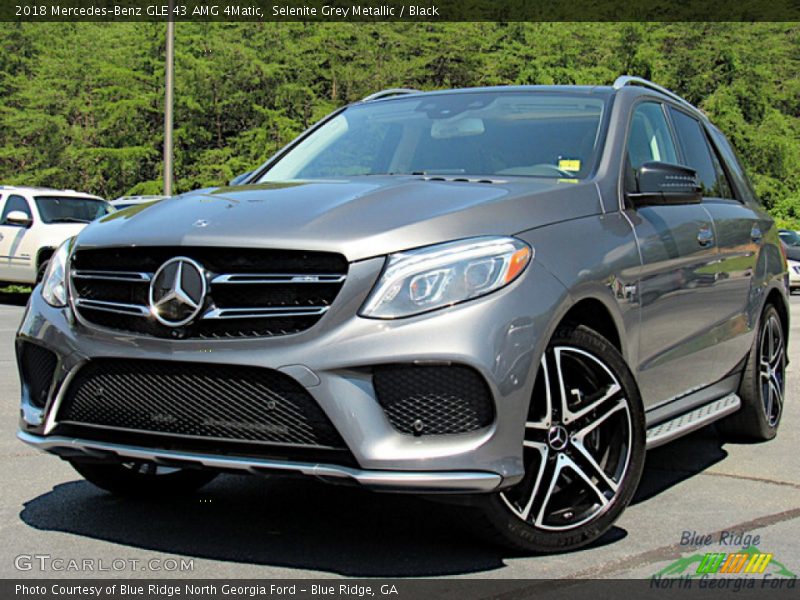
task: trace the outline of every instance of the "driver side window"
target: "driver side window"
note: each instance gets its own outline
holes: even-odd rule
[[[627,143],[626,170],[626,189],[633,189],[635,182],[635,170],[646,162],[657,161],[674,164],[678,163],[676,150],[662,105],[656,102],[643,102],[636,107],[632,117]]]

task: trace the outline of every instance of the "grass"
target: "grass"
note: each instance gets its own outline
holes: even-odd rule
[[[32,289],[30,286],[20,285],[16,284],[12,284],[4,287],[0,287],[0,294],[26,294],[31,293]]]

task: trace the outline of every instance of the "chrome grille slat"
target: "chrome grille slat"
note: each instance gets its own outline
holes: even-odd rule
[[[305,307],[288,309],[271,307],[263,307],[218,309],[213,309],[202,316],[202,319],[234,319],[266,317],[284,317],[307,316],[318,316],[323,314],[330,308],[326,306],[313,306],[311,307]]]
[[[79,270],[72,273],[72,277],[78,279],[88,279],[114,281],[135,282],[147,283],[151,281],[153,274],[144,272],[110,271],[101,271]]]
[[[121,303],[117,302],[103,301],[77,298],[75,302],[76,306],[102,311],[122,314],[142,317],[146,317],[150,315],[149,309],[145,306]]]
[[[224,274],[215,276],[210,283],[215,284],[271,284],[294,283],[341,283],[346,279],[346,275],[332,274]]]

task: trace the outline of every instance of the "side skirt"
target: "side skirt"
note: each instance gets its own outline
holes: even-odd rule
[[[741,406],[741,399],[734,392],[702,405],[680,415],[671,418],[647,429],[646,440],[647,449],[654,448],[678,438],[688,433],[701,428],[721,418],[737,411]]]

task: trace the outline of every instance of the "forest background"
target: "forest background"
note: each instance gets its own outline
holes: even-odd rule
[[[180,23],[175,26],[175,189],[179,192],[223,183],[261,163],[305,129],[337,107],[384,88],[407,87],[423,89],[512,84],[609,84],[620,74],[641,75],[673,90],[704,110],[737,147],[761,200],[783,227],[800,228],[800,23],[377,23],[335,24],[313,23]],[[22,184],[77,189],[110,198],[125,194],[161,193],[165,33],[164,23],[1,23],[0,28],[0,184]]]

